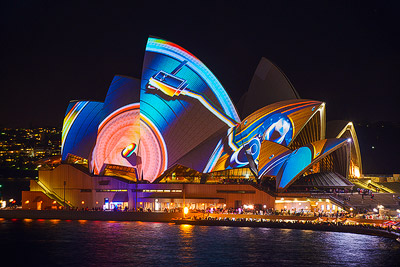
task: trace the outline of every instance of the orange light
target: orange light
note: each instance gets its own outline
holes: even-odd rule
[[[83,204],[81,205],[85,204],[85,201],[80,202]]]

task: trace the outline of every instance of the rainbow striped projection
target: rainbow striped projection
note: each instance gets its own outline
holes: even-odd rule
[[[158,38],[149,38],[147,43],[146,50],[150,52],[155,52],[175,59],[182,63],[183,62],[196,73],[199,74],[212,91],[217,99],[219,103],[222,107],[223,112],[234,121],[238,123],[240,120],[239,116],[230,98],[218,80],[210,70],[197,58],[192,54],[183,48],[171,42]],[[171,86],[169,86],[171,91]]]
[[[61,153],[63,153],[63,152],[65,141],[72,126],[74,122],[77,118],[80,113],[85,107],[89,102],[90,101],[77,101],[73,106],[67,113],[64,119],[62,131],[62,136]]]

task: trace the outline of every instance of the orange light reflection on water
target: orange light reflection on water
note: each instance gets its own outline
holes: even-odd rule
[[[194,257],[192,245],[193,239],[193,233],[194,227],[193,225],[185,224],[181,224],[179,227],[180,231],[179,232],[179,237],[181,241],[184,244],[180,248],[181,255],[185,255],[184,258],[191,259],[195,258]]]

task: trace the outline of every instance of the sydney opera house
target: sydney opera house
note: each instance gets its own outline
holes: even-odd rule
[[[141,79],[117,75],[112,81],[104,101],[71,101],[67,108],[63,124],[61,160],[49,159],[40,165],[38,180],[31,180],[30,191],[23,191],[23,209],[39,209],[67,207],[112,209],[117,208],[163,210],[186,206],[192,209],[218,208],[281,209],[333,210],[343,208],[333,199],[318,197],[318,193],[325,196],[334,190],[349,190],[354,186],[348,179],[359,177],[362,171],[360,152],[354,127],[351,122],[335,121],[326,123],[325,103],[301,98],[285,75],[271,62],[262,57],[248,89],[236,107],[217,78],[198,58],[177,44],[155,37],[149,37],[146,47]]]

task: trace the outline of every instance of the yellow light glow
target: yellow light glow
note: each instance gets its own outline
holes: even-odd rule
[[[80,202],[83,204],[85,204],[85,201]]]
[[[185,215],[188,214],[189,210],[188,207],[184,207],[184,213]]]
[[[31,201],[27,200],[26,199],[25,204],[29,204],[30,202]]]
[[[360,178],[360,171],[359,167],[355,166],[353,168],[353,174],[356,178]]]

